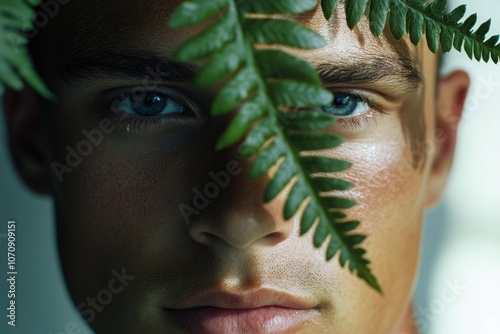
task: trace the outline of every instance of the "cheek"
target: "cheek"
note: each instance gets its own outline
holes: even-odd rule
[[[101,144],[94,147],[89,155],[82,158],[81,162],[68,173],[64,174],[62,183],[54,182],[55,189],[59,250],[68,285],[76,301],[84,300],[92,292],[107,284],[110,271],[127,265],[127,270],[133,273],[147,273],[150,268],[172,265],[173,261],[179,261],[179,251],[189,257],[188,248],[191,244],[188,239],[185,223],[178,208],[180,203],[190,203],[193,195],[192,190],[212,170],[219,170],[213,152],[215,138],[211,133],[198,129],[184,129],[169,135],[147,139],[124,135],[117,131],[105,136]],[[51,140],[58,145],[53,147],[53,160],[66,164],[67,147],[76,148],[79,142],[86,140],[78,126],[74,125],[65,131],[56,126],[57,136]],[[160,261],[159,257],[151,254],[168,254],[163,259],[162,265],[151,262]],[[92,125],[82,120],[85,128],[92,129]],[[82,272],[89,273],[82,276]]]
[[[422,202],[424,171],[413,167],[411,152],[402,133],[387,138],[377,135],[367,140],[348,141],[334,154],[354,163],[352,167],[341,177],[354,183],[355,188],[341,195],[357,200],[358,205],[348,211],[348,219],[359,220],[361,224],[358,232],[368,236],[362,245],[367,251],[367,257],[371,262],[370,267],[383,290],[383,296],[378,295],[361,280],[353,279],[352,274],[334,264],[334,270],[340,273],[332,273],[343,282],[344,293],[339,300],[339,312],[347,318],[359,317],[349,325],[361,332],[366,332],[369,326],[372,333],[386,332],[396,320],[410,296],[417,266],[423,206]]]

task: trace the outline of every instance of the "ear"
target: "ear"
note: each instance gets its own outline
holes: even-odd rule
[[[437,99],[437,119],[434,140],[436,144],[436,148],[434,152],[432,166],[428,183],[428,188],[426,206],[430,207],[438,203],[441,196],[450,172],[455,152],[457,140],[457,131],[462,115],[467,94],[470,84],[470,79],[467,73],[460,71],[456,71],[439,80],[439,91]]]
[[[41,98],[35,91],[28,87],[19,92],[7,88],[3,98],[4,109],[7,123],[8,139],[11,156],[19,174],[27,186],[37,193],[44,194],[50,193],[50,175],[45,156],[41,117],[39,107]]]

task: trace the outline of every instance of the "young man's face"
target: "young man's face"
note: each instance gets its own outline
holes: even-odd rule
[[[47,111],[47,122],[42,132],[47,144],[43,150],[33,143],[16,144],[38,111],[27,93],[6,97],[15,159],[23,177],[34,189],[54,194],[60,254],[66,281],[75,304],[97,333],[387,333],[407,325],[405,314],[410,302],[417,265],[423,209],[438,199],[452,160],[456,127],[468,84],[467,75],[458,72],[436,83],[437,60],[424,46],[414,47],[405,39],[399,42],[385,34],[376,40],[371,34],[365,19],[353,33],[347,28],[342,6],[332,23],[324,20],[320,9],[300,17],[300,22],[320,32],[329,43],[324,49],[296,53],[319,68],[326,86],[338,95],[337,103],[324,110],[342,116],[332,129],[347,139],[338,149],[324,151],[324,155],[351,161],[354,166],[339,176],[357,185],[341,195],[356,200],[359,204],[347,212],[349,219],[362,221],[359,232],[369,235],[363,246],[367,249],[371,267],[385,293],[379,294],[338,263],[337,257],[326,263],[324,248],[314,249],[312,239],[314,228],[299,238],[299,215],[286,222],[281,216],[286,192],[269,204],[263,204],[263,192],[270,177],[250,182],[246,176],[251,161],[238,159],[238,146],[218,152],[213,148],[228,119],[211,117],[208,110],[217,90],[196,90],[189,85],[194,68],[167,63],[166,56],[201,27],[173,31],[167,27],[168,17],[179,2],[125,0],[100,2],[75,0],[64,6],[41,35],[42,52],[38,55],[43,71],[61,100]],[[81,155],[68,158],[69,150]]]

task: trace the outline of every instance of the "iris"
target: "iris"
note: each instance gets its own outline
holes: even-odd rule
[[[146,117],[151,116],[157,116],[171,114],[177,114],[186,112],[186,107],[177,101],[165,95],[157,93],[149,93],[142,99],[136,100],[131,97],[128,97],[118,104],[117,108],[126,113],[133,115]]]
[[[322,107],[323,111],[336,116],[354,116],[360,114],[364,112],[369,108],[368,104],[358,97],[351,94],[335,94],[334,100],[331,105],[325,106]]]

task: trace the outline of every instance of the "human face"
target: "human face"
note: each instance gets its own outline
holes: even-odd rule
[[[313,333],[388,333],[398,325],[409,304],[416,270],[423,209],[438,193],[446,172],[436,166],[453,152],[442,150],[444,136],[436,136],[436,59],[422,48],[412,47],[407,40],[397,42],[386,34],[378,39],[372,37],[365,20],[353,33],[347,28],[341,4],[333,23],[324,20],[320,9],[301,16],[300,21],[321,33],[329,43],[325,49],[297,53],[318,67],[327,87],[338,94],[360,95],[371,103],[355,102],[360,114],[342,118],[332,129],[346,138],[344,145],[323,154],[353,162],[353,167],[339,176],[357,185],[343,195],[358,201],[358,205],[347,212],[348,218],[362,221],[359,231],[369,236],[364,245],[372,262],[371,267],[384,291],[381,296],[336,261],[325,262],[325,248],[313,249],[312,230],[300,238],[298,215],[286,222],[281,214],[286,192],[267,205],[261,199],[269,177],[250,182],[245,176],[251,161],[237,159],[237,147],[221,151],[213,150],[217,139],[228,120],[211,118],[208,111],[216,89],[199,91],[188,84],[192,68],[176,65],[157,68],[157,62],[202,28],[191,28],[173,31],[165,24],[177,2],[122,0],[102,3],[76,0],[66,5],[41,36],[41,43],[48,46],[39,59],[52,88],[61,99],[48,110],[46,133],[47,142],[46,159],[51,175],[51,191],[54,195],[60,256],[66,282],[74,302],[97,333]],[[115,111],[130,108],[130,104],[109,105],[122,94],[141,91],[138,86],[171,97],[169,108],[182,111],[159,117],[122,116]],[[209,200],[209,205],[186,217],[179,205],[193,206],[194,189],[204,190],[222,171],[225,176],[217,196]],[[99,294],[122,269],[131,279],[105,304]],[[68,150],[91,151],[69,170],[55,169],[54,161],[68,166]],[[93,132],[96,144],[87,149],[80,144]],[[193,309],[198,306],[214,306],[231,310]],[[455,136],[445,129],[447,143]]]

